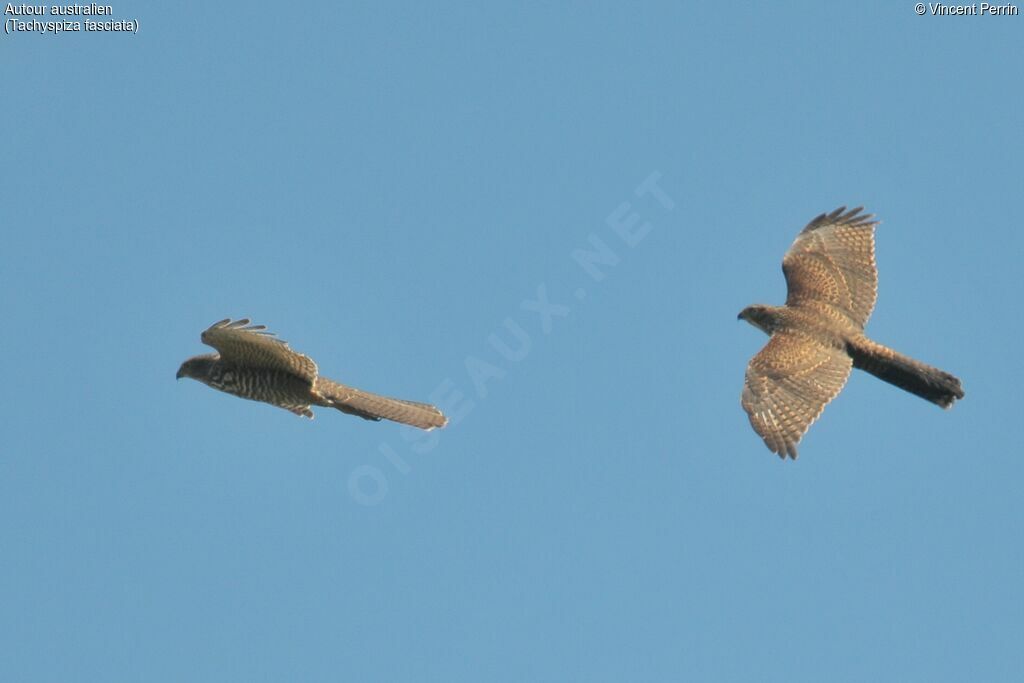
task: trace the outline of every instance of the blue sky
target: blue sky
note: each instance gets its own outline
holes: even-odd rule
[[[616,4],[304,4],[119,3],[113,17],[139,20],[139,34],[4,35],[1,296],[6,358],[0,492],[1,679],[10,681],[225,680],[493,681],[1008,680],[1021,672],[1024,599],[1021,580],[1021,230],[1023,17],[917,17],[911,3]],[[879,303],[867,330],[875,339],[962,376],[968,396],[948,413],[858,371],[803,441],[798,462],[780,462],[753,433],[738,403],[745,365],[766,339],[735,316],[746,304],[784,300],[781,256],[808,219],[846,203],[878,214]],[[324,375],[377,392],[456,405],[461,419],[427,439],[389,423],[372,424],[320,409],[314,422],[173,378],[180,361],[204,350],[198,333],[226,316],[254,318],[317,360]],[[614,253],[596,281],[572,255],[598,243]]]

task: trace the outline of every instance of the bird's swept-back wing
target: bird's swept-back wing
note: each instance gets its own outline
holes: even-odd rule
[[[783,268],[788,287],[787,306],[799,306],[808,302],[829,304],[841,310],[863,329],[874,307],[877,294],[877,272],[874,255],[874,231],[877,223],[871,214],[861,214],[861,207],[846,211],[844,206],[828,214],[822,214],[809,223],[799,235],[784,257]]]
[[[318,372],[316,363],[307,356],[291,350],[286,342],[275,337],[262,325],[252,325],[248,319],[233,321],[226,319],[214,324],[200,335],[202,342],[216,349],[223,360],[254,368],[276,369],[288,372],[312,384],[316,379]]]
[[[343,412],[372,420],[386,419],[427,430],[443,427],[447,424],[447,419],[439,409],[430,404],[408,401],[386,397],[356,389],[321,377],[316,380],[315,390],[334,407]]]
[[[842,389],[850,373],[852,364],[851,358],[843,351],[830,348],[804,335],[780,332],[773,335],[764,348],[752,358],[747,369],[741,401],[753,428],[763,439],[769,449],[783,457],[797,458],[797,444],[813,422],[819,417],[824,408]]]

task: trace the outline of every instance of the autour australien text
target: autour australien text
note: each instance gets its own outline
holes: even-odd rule
[[[86,5],[75,4],[71,5],[31,5],[27,4],[15,5],[11,3],[7,3],[4,14],[19,16],[40,16],[48,14],[52,16],[110,15],[112,14],[112,6],[93,3]]]
[[[4,32],[8,34],[19,33],[59,34],[65,32],[120,32],[137,33],[139,24],[136,19],[109,19],[113,11],[112,5],[101,5],[96,3],[63,5],[44,5],[6,3],[5,10]],[[79,20],[58,19],[58,17],[83,17]],[[101,21],[92,17],[105,17]]]

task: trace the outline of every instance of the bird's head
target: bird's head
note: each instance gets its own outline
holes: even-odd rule
[[[758,304],[745,307],[739,314],[737,319],[746,321],[761,330],[770,335],[773,333],[776,319],[776,307]]]
[[[217,358],[216,354],[209,354],[197,356],[190,358],[183,363],[177,371],[176,378],[180,379],[184,377],[196,379],[204,382],[209,375],[214,362]]]

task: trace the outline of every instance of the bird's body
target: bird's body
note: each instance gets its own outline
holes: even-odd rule
[[[446,424],[447,420],[437,408],[428,404],[390,398],[362,391],[319,376],[316,364],[308,357],[291,350],[286,343],[268,334],[263,326],[250,325],[248,319],[233,322],[227,319],[214,324],[202,334],[202,341],[216,348],[219,353],[196,356],[184,362],[178,372],[178,377],[190,377],[218,390],[243,398],[267,403],[309,418],[313,417],[312,406],[328,407],[369,420],[387,419],[429,430]]]
[[[827,405],[841,390],[854,366],[945,408],[964,395],[959,378],[898,353],[865,337],[864,327],[874,307],[877,293],[877,273],[874,257],[874,230],[877,223],[858,208],[847,212],[844,208],[817,217],[802,231],[784,258],[783,268],[789,290],[784,306],[753,305],[738,316],[770,335],[769,343],[752,359],[748,367],[741,402],[750,419],[751,425],[771,450],[783,457],[797,458],[797,443]]]

